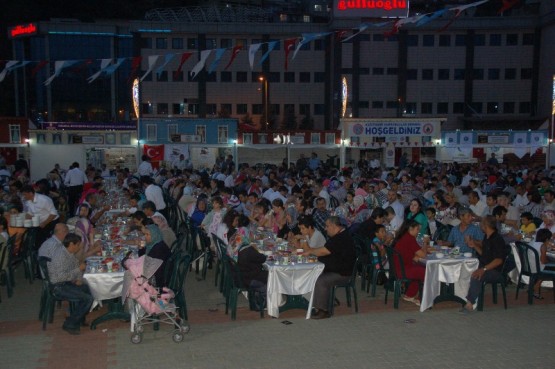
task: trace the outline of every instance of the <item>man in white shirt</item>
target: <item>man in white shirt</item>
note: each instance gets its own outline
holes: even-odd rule
[[[551,190],[546,190],[544,193],[543,206],[543,210],[555,210],[555,193]]]
[[[314,186],[314,194],[317,194],[317,196],[322,198],[325,200],[326,204],[326,208],[329,208],[330,202],[330,196],[328,192],[326,187],[323,185],[323,181],[320,179],[321,180],[317,180]]]
[[[141,178],[141,180],[145,189],[145,196],[148,201],[152,201],[155,205],[157,211],[161,213],[166,217],[167,216],[166,209],[166,205],[161,188],[153,183],[153,178],[145,176]]]
[[[513,206],[514,206],[521,211],[523,210],[524,206],[528,205],[529,201],[527,196],[528,194],[524,185],[520,184],[519,184],[515,187],[516,193],[516,195],[514,200],[513,201]]]
[[[76,207],[81,196],[83,191],[83,185],[88,182],[88,179],[84,172],[79,168],[79,162],[74,162],[71,167],[71,168],[66,174],[65,178],[64,183],[67,188],[68,200],[68,205],[70,214],[75,214]]]
[[[387,200],[382,206],[385,210],[387,207],[391,207],[394,209],[396,217],[403,219],[404,219],[404,215],[405,209],[404,207],[398,199],[398,195],[395,191],[391,190],[389,190],[387,196]]]
[[[36,238],[36,248],[38,249],[43,242],[49,237],[55,226],[59,217],[58,213],[51,198],[41,194],[36,193],[31,185],[24,185],[21,191],[23,197],[25,201],[24,206],[24,211],[29,214],[26,216],[30,217],[30,215],[39,217],[39,227]]]
[[[499,206],[503,206],[507,211],[505,223],[509,225],[514,228],[518,229],[520,218],[520,214],[517,208],[509,203],[509,200],[507,196],[503,194],[499,195],[498,194],[497,203]]]
[[[320,248],[324,246],[326,242],[325,238],[321,232],[315,228],[314,222],[312,218],[305,216],[299,222],[299,229],[302,235],[297,235],[296,239],[300,242],[306,241],[310,248]]]
[[[152,175],[154,171],[152,166],[150,162],[150,159],[148,155],[142,155],[142,161],[139,166],[137,172],[140,176],[152,176]]]
[[[476,191],[471,191],[468,196],[469,206],[469,207],[475,215],[477,219],[480,219],[485,210],[486,210],[487,206],[484,202],[480,200],[480,196],[478,192]]]

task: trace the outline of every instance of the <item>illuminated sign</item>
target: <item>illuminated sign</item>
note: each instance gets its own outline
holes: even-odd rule
[[[342,79],[342,106],[341,117],[344,118],[347,110],[348,96],[348,87],[347,80],[344,76]]]
[[[139,79],[137,78],[133,81],[132,88],[132,94],[133,104],[135,115],[138,119],[139,117],[139,112],[140,114],[139,106],[140,108],[139,89]]]
[[[29,23],[29,24],[18,25],[9,29],[9,37],[11,38],[15,38],[24,36],[28,36],[32,35],[37,34],[38,29],[37,24],[33,23]]]
[[[334,0],[334,18],[378,18],[382,17],[389,18],[403,18],[408,17],[409,7],[409,1],[397,0],[384,1],[380,0]]]

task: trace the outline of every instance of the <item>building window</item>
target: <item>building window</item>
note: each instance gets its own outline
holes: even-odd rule
[[[206,73],[206,81],[209,82],[217,82],[217,73],[213,72],[211,73]]]
[[[183,38],[172,38],[172,49],[183,49],[184,47],[184,43]]]
[[[197,103],[189,103],[187,106],[187,114],[190,115],[198,115],[199,111],[199,104]]]
[[[264,77],[264,74],[260,72],[251,72],[251,82],[254,83],[260,83],[259,77]]]
[[[305,116],[310,114],[310,104],[299,104],[299,115],[303,115]]]
[[[217,104],[206,104],[206,113],[209,115],[213,115],[213,116],[217,114]]]
[[[154,124],[146,124],[146,140],[149,142],[157,141],[157,126]]]
[[[464,34],[459,34],[455,35],[455,46],[466,46],[466,35]]]
[[[404,114],[416,114],[417,112],[417,104],[413,102],[406,102],[404,106]]]
[[[535,38],[533,33],[524,33],[523,36],[523,40],[522,44],[525,45],[532,45],[534,44],[534,40]]]
[[[387,68],[387,75],[397,75],[398,73],[398,68]]]
[[[521,79],[531,79],[532,77],[532,69],[530,68],[522,68],[521,71]]]
[[[503,107],[503,112],[506,114],[511,114],[515,113],[515,102],[504,102]]]
[[[522,114],[529,114],[531,111],[531,103],[529,102],[520,102],[519,105],[519,113]]]
[[[488,102],[487,105],[487,114],[495,114],[499,113],[499,104],[496,102]]]
[[[423,69],[422,72],[422,79],[425,80],[433,80],[434,78],[434,70],[432,69]]]
[[[418,70],[416,69],[408,69],[407,72],[407,80],[417,80],[418,76]]]
[[[156,49],[167,49],[167,39],[165,38],[156,38]]]
[[[221,115],[223,117],[227,117],[231,115],[232,113],[232,104],[226,103],[222,103],[221,105],[220,103],[220,108],[219,115]]]
[[[310,72],[300,72],[299,75],[299,82],[304,83],[309,83],[310,81]]]
[[[505,79],[508,80],[512,80],[516,79],[516,68],[506,68],[505,71]]]
[[[325,107],[324,104],[314,104],[314,115],[324,115],[325,111]]]
[[[397,109],[399,105],[398,102],[399,101],[387,101],[386,104],[386,109]]]
[[[160,73],[156,73],[158,83],[159,82],[167,82],[168,80],[168,72],[166,71],[161,71]]]
[[[204,125],[196,125],[195,128],[195,133],[197,134],[195,135],[200,137],[200,142],[202,143],[206,143],[206,126]]]
[[[184,78],[184,74],[183,71],[173,71],[172,73],[172,77],[174,82],[183,82]]]
[[[172,104],[172,114],[177,115],[183,115],[185,111],[184,108],[184,103],[176,103]]]
[[[451,46],[451,35],[439,35],[439,46],[442,47],[447,47]]]
[[[438,79],[441,80],[449,80],[450,78],[450,69],[438,69]]]
[[[220,74],[220,81],[223,82],[232,82],[232,72],[228,71],[222,71]]]
[[[453,104],[453,114],[463,114],[464,112],[464,103],[462,102],[456,102],[454,103]]]
[[[470,104],[470,107],[469,107],[472,112],[472,113],[477,114],[481,114],[483,111],[483,104],[480,102],[474,102]]]
[[[501,46],[502,39],[501,34],[490,34],[489,37],[489,45],[492,46]]]
[[[432,114],[433,112],[433,104],[430,102],[424,102],[422,103],[421,104],[421,114]]]
[[[455,68],[454,73],[454,80],[464,80],[465,78],[465,69],[457,68]]]
[[[407,38],[407,46],[418,46],[418,35],[408,35]]]
[[[178,132],[178,125],[176,124],[168,124],[167,128],[168,130],[168,138],[171,142],[171,138],[172,136],[177,134]]]
[[[152,49],[152,38],[148,37],[142,37],[140,42],[141,46],[141,48],[146,49]]]
[[[359,101],[358,105],[359,109],[369,109],[369,101],[363,100],[365,101]]]
[[[253,140],[253,134],[251,133],[243,133],[243,143],[244,145],[248,145],[252,144]]]
[[[499,80],[500,78],[500,69],[498,68],[489,68],[488,71],[488,79],[491,80]]]
[[[168,104],[166,103],[158,103],[157,106],[157,114],[162,115],[168,115]]]
[[[247,108],[247,104],[236,104],[236,110],[237,114],[244,115],[242,114],[247,114],[248,109]]]
[[[295,114],[295,104],[284,104],[284,112],[291,112],[289,113]]]
[[[141,106],[141,113],[144,114],[153,114],[153,107],[151,103],[142,103]]]
[[[9,125],[10,139],[10,143],[21,143],[21,132],[20,125]]]
[[[220,39],[220,47],[228,49],[228,48],[232,48],[232,39],[228,38],[224,38]]]
[[[433,47],[435,44],[435,36],[430,34],[426,34],[422,36],[424,37],[423,38],[422,42],[423,46],[428,47]]]
[[[372,101],[372,109],[383,109],[384,105],[384,102],[382,101]]]
[[[473,70],[473,79],[476,80],[483,80],[484,78],[484,69],[480,68],[478,68]]]
[[[263,113],[263,104],[252,104],[252,110],[253,114],[260,115]]]
[[[280,115],[280,104],[272,104],[270,105],[270,109],[269,111],[270,115]]]
[[[518,34],[507,34],[506,37],[506,45],[509,46],[514,46],[518,45]]]
[[[187,49],[190,50],[196,50],[198,47],[198,42],[197,38],[188,38],[187,41]]]
[[[475,34],[474,37],[474,45],[477,46],[485,46],[485,35],[483,34]]]
[[[248,76],[247,72],[236,72],[236,82],[247,82],[248,78]]]
[[[384,40],[384,35],[381,33],[376,33],[378,34],[373,34],[372,36],[372,40],[375,42],[383,42]]]
[[[438,103],[437,104],[437,114],[448,114],[449,112],[449,104],[446,102],[440,102]]]
[[[289,83],[294,83],[295,81],[295,73],[293,72],[284,72],[284,82]]]
[[[314,82],[318,83],[322,83],[325,82],[325,72],[315,72],[314,75]]]
[[[206,38],[205,41],[205,46],[206,50],[218,49],[217,48],[217,40],[214,38]]]
[[[269,77],[268,79],[270,83],[280,83],[281,79],[281,75],[280,72],[271,72],[269,73]]]
[[[384,75],[384,68],[380,67],[375,67],[373,68],[372,69],[372,74],[375,75]]]

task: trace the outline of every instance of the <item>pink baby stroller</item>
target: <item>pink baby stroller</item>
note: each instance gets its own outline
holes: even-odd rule
[[[164,286],[160,292],[149,283],[149,279],[151,278],[162,263],[161,259],[152,258],[145,255],[135,259],[128,259],[123,262],[127,269],[124,275],[124,280],[122,292],[122,300],[124,303],[128,297],[131,301],[130,307],[131,313],[131,342],[137,344],[142,341],[142,335],[144,331],[144,325],[161,323],[171,325],[175,328],[172,334],[172,339],[177,343],[183,341],[184,334],[189,332],[190,327],[183,323],[177,312],[177,308],[173,302],[174,292]]]

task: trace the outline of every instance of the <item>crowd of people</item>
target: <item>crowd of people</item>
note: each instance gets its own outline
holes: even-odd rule
[[[267,274],[262,267],[266,257],[251,247],[253,229],[269,231],[304,250],[305,255],[315,255],[326,266],[315,287],[313,319],[330,318],[328,299],[330,288],[350,278],[357,255],[366,251],[357,249],[355,237],[371,240],[372,251],[387,264],[385,248],[390,246],[399,252],[407,277],[416,281],[424,280],[424,267],[416,261],[428,252],[426,243],[421,247],[423,236],[441,245],[456,248],[463,252],[474,252],[480,261],[480,269],[474,274],[464,310],[471,311],[483,280],[498,278],[506,258],[507,243],[535,233],[537,228],[555,232],[555,193],[552,187],[553,170],[509,167],[492,161],[470,164],[409,162],[406,157],[402,168],[384,168],[376,164],[376,160],[361,160],[355,168],[333,168],[326,166],[313,153],[309,161],[302,156],[294,165],[236,166],[231,156],[218,161],[211,170],[195,170],[191,162],[183,158],[169,167],[153,168],[147,156],[143,157],[136,174],[125,168],[88,167],[83,171],[76,162],[66,172],[58,165],[43,178],[33,184],[22,182],[20,178],[12,177],[3,189],[4,221],[0,223],[0,238],[15,234],[21,243],[20,229],[6,224],[12,214],[24,212],[29,217],[38,216],[40,221],[36,247],[39,255],[48,257],[52,280],[64,295],[80,296],[88,293],[82,279],[84,257],[98,252],[99,248],[93,237],[95,226],[110,207],[105,201],[104,179],[114,177],[118,187],[126,194],[129,205],[124,214],[133,220],[133,228],[143,233],[146,239],[141,252],[166,261],[170,254],[169,247],[176,240],[175,230],[168,225],[168,199],[177,204],[189,217],[193,226],[218,236],[227,246],[228,254],[237,261],[246,285],[261,291],[266,290]],[[69,333],[78,334],[91,299],[84,298],[83,306],[73,312],[63,325]],[[404,300],[419,304],[418,284],[411,283],[403,296]],[[163,273],[156,275],[156,284],[164,287]],[[66,223],[73,224],[75,231],[69,234]]]

